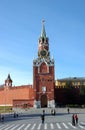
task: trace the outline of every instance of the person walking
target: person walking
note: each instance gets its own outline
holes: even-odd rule
[[[51,109],[51,115],[53,115],[53,109]]]
[[[45,110],[43,110],[43,115],[45,115]]]
[[[55,109],[52,109],[51,111],[51,115],[55,115],[56,111],[55,113]]]
[[[42,124],[43,124],[45,119],[45,115],[43,113],[41,116]]]
[[[69,108],[67,110],[69,115],[70,111]]]
[[[78,123],[78,115],[76,113],[75,116],[76,126]]]
[[[75,114],[73,114],[72,117],[72,125],[76,126],[75,125]]]

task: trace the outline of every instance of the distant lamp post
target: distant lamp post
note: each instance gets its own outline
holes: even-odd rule
[[[4,90],[4,114],[6,111],[6,87]]]

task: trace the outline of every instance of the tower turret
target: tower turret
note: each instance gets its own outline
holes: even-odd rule
[[[8,87],[12,87],[12,80],[10,76],[10,74],[8,74],[7,79],[5,81],[5,86]]]

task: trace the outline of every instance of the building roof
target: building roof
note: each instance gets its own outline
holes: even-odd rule
[[[67,77],[69,78],[57,79],[57,81],[85,81],[85,77]]]

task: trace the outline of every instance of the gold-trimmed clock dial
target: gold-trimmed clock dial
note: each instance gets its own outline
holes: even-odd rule
[[[47,51],[45,50],[41,50],[40,53],[41,58],[42,57],[46,57],[47,55]]]

